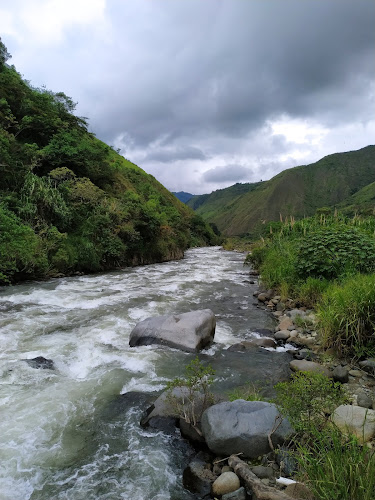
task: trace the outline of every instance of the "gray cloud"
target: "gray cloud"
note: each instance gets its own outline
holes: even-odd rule
[[[181,147],[166,149],[157,149],[156,151],[152,151],[143,159],[146,161],[155,161],[163,163],[170,163],[175,162],[181,160],[186,160],[191,159],[203,161],[207,159],[207,156],[198,148],[191,146],[184,146],[186,147]]]
[[[209,170],[203,173],[202,177],[205,182],[214,183],[220,183],[233,184],[243,180],[247,180],[253,175],[250,169],[240,165],[227,165],[225,166],[219,166]]]
[[[36,85],[44,84],[55,91],[62,90],[79,102],[78,114],[89,117],[90,128],[101,139],[122,148],[127,157],[155,175],[169,188],[205,192],[214,184],[206,186],[201,182],[208,182],[205,172],[214,171],[219,186],[236,181],[229,173],[227,182],[216,169],[217,165],[251,165],[255,178],[266,164],[269,177],[288,166],[315,160],[326,154],[361,147],[373,141],[375,126],[373,115],[375,80],[375,32],[373,25],[375,2],[367,0],[257,0],[237,2],[230,0],[138,0],[134,2],[94,1],[89,23],[84,9],[75,9],[74,23],[59,26],[60,40],[53,39],[53,29],[38,37],[37,23],[40,16],[41,29],[48,25],[42,14],[50,0],[35,0],[28,12],[26,0],[13,0],[5,10],[14,17],[11,25],[2,24],[8,18],[0,7],[0,28],[4,41],[13,55],[12,63]],[[305,124],[323,130],[322,134],[300,140],[281,131],[274,134],[272,124],[281,119],[291,121],[296,128]],[[175,162],[180,165],[177,176]]]

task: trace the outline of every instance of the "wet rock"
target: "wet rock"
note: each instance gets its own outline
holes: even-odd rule
[[[295,352],[294,354],[294,358],[297,359],[305,359],[309,361],[311,361],[314,359],[316,359],[316,354],[308,349],[300,349],[300,350]]]
[[[191,411],[191,403],[187,397],[190,394],[188,388],[184,387],[178,387],[164,391],[145,412],[140,422],[143,427],[149,426],[163,430],[163,426],[168,428],[173,419],[176,423],[179,416],[180,411],[184,410],[188,415]],[[203,411],[203,394],[196,392],[194,395],[195,414],[198,415]]]
[[[44,358],[45,357],[40,356],[30,359],[26,359],[22,360],[24,361],[31,367],[37,369],[48,369],[53,370],[55,369],[53,360]]]
[[[284,491],[284,493],[293,499],[304,500],[314,500],[315,498],[313,494],[311,492],[307,487],[307,486],[302,483],[296,483],[288,485]]]
[[[357,402],[358,406],[365,408],[372,408],[373,403],[372,398],[367,395],[366,393],[362,392],[360,392],[357,396]]]
[[[274,472],[272,468],[273,467],[258,466],[252,467],[252,471],[258,478],[263,479],[273,479],[274,477]]]
[[[298,468],[298,464],[292,453],[291,453],[287,447],[281,446],[276,454],[276,462],[279,466],[283,476],[289,477],[293,475],[297,472]]]
[[[216,393],[224,395],[235,388],[243,386],[250,381],[257,387],[261,388],[262,395],[271,398],[276,396],[274,386],[279,382],[289,380],[291,375],[289,364],[293,356],[285,352],[281,353],[253,346],[254,348],[241,352],[235,352],[231,350],[218,351],[214,356],[210,356],[209,361],[216,373],[216,378],[221,382],[214,383],[212,389]]]
[[[283,330],[276,332],[274,336],[276,340],[287,340],[290,336],[290,332],[287,330]]]
[[[331,376],[331,372],[324,366],[320,364],[311,361],[303,360],[298,360],[296,359],[290,362],[290,367],[292,371],[299,372],[321,373],[329,377]]]
[[[240,481],[237,475],[233,472],[224,472],[216,479],[212,485],[212,491],[214,495],[223,495],[234,492],[240,488]]]
[[[232,402],[224,402],[210,407],[202,414],[202,430],[208,446],[211,451],[225,456],[242,452],[245,457],[255,458],[271,451],[268,439],[269,434],[275,426],[275,422],[281,421],[281,424],[271,436],[272,442],[274,446],[282,444],[286,438],[292,434],[292,427],[286,418],[282,419],[275,405],[261,401],[252,401],[236,400]]]
[[[370,409],[364,408],[359,406],[345,405],[340,405],[334,412],[331,417],[332,420],[339,429],[343,432],[353,434],[362,442],[366,442],[372,439],[375,434],[375,411]]]
[[[259,293],[257,297],[260,302],[265,302],[269,300],[269,298],[266,293]]]
[[[182,436],[190,441],[190,442],[198,444],[200,443],[204,443],[205,441],[200,429],[200,423],[198,423],[195,426],[191,423],[182,418],[179,419],[179,423],[180,431]]]
[[[206,463],[203,461],[196,458],[190,462],[183,472],[183,483],[184,487],[193,493],[196,493],[202,496],[209,495],[211,491],[211,487],[213,482],[216,478],[212,471],[206,467]]]
[[[226,465],[227,466],[223,466],[221,472],[233,472],[233,470],[230,466]]]
[[[346,368],[340,365],[339,365],[334,368],[334,369],[332,373],[332,378],[333,376],[334,381],[342,383],[347,383],[349,379],[349,370]]]
[[[368,373],[373,374],[375,373],[375,361],[374,357],[363,361],[360,361],[359,364],[362,369]]]
[[[278,330],[288,330],[292,326],[294,330],[294,325],[292,321],[289,317],[284,317],[280,322],[278,326]]]
[[[275,348],[277,345],[275,341],[273,339],[269,338],[257,338],[259,339],[254,339],[251,343],[257,346],[267,348]]]
[[[170,316],[151,317],[137,324],[130,334],[129,343],[130,347],[155,344],[160,345],[164,345],[190,352],[198,352],[203,348],[211,344],[214,338],[216,323],[215,315],[210,309],[206,309]]]
[[[244,487],[240,487],[240,488],[230,493],[229,493],[223,495],[221,500],[246,500],[246,491]]]

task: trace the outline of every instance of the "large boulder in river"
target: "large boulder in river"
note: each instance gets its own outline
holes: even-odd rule
[[[239,453],[248,458],[256,458],[270,452],[269,435],[274,447],[283,443],[292,434],[293,430],[287,418],[282,418],[274,404],[261,401],[252,401],[236,400],[232,402],[224,402],[210,407],[202,414],[202,431],[208,446],[212,452],[223,457]]]
[[[205,309],[176,315],[168,316],[151,317],[144,320],[137,324],[130,334],[129,344],[131,347],[152,344],[164,345],[190,352],[197,352],[212,343],[215,333],[216,321],[214,313],[209,309]]]

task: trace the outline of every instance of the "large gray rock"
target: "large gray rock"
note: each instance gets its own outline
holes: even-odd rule
[[[373,410],[357,406],[347,405],[341,405],[336,409],[331,417],[332,420],[338,428],[347,434],[353,434],[362,442],[367,442],[375,436],[375,411]]]
[[[250,402],[242,400],[238,400],[231,402],[224,402],[210,407],[202,414],[202,431],[209,449],[218,455],[225,456],[243,452],[244,457],[255,458],[271,451],[267,436],[272,432],[271,439],[274,446],[281,444],[292,434],[293,430],[288,420],[284,418],[278,427],[281,417],[275,405],[270,403],[259,401]],[[272,433],[276,427],[278,428]]]
[[[131,347],[145,345],[155,344],[164,345],[190,352],[198,352],[203,348],[211,344],[214,338],[216,323],[215,314],[209,309],[205,309],[176,315],[168,316],[151,317],[144,320],[137,324],[130,334],[129,344]]]

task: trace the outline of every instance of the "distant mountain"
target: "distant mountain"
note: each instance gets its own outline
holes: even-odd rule
[[[368,146],[357,151],[329,155],[315,163],[286,170],[275,176],[271,180],[252,184],[237,184],[228,188],[216,191],[208,195],[201,195],[195,196],[189,200],[188,204],[209,223],[215,223],[222,233],[229,236],[251,234],[256,233],[266,222],[289,216],[301,217],[311,215],[319,208],[340,206],[345,207],[360,205],[366,203],[371,206],[372,194],[375,194],[375,186],[370,186],[375,180],[375,146]]]
[[[180,201],[186,204],[194,195],[193,194],[182,191],[178,192],[172,192]]]

